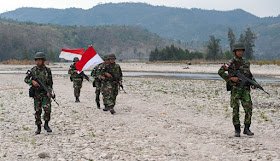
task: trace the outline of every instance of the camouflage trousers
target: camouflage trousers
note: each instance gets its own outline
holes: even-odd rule
[[[231,91],[231,106],[233,109],[232,117],[233,125],[235,125],[240,124],[239,115],[239,101],[240,101],[242,105],[245,112],[245,115],[244,124],[251,124],[252,110],[253,109],[252,104],[250,93],[250,91],[249,87],[241,88],[237,87],[233,87]]]
[[[100,99],[101,87],[101,81],[97,79],[95,81],[96,91],[95,89],[96,98],[95,99],[96,103],[100,103]]]
[[[103,81],[101,84],[101,91],[103,96],[103,100],[104,104],[107,104],[109,106],[115,106],[116,102],[116,98],[118,94],[118,85],[116,83],[108,81]]]
[[[78,78],[73,78],[73,82],[74,94],[75,97],[80,97],[80,91],[82,87],[82,79],[80,78],[76,79]]]
[[[41,125],[42,123],[41,118],[42,110],[43,108],[44,112],[43,118],[45,121],[49,121],[50,120],[51,110],[51,99],[47,97],[47,95],[43,93],[39,94],[36,94],[34,97],[34,101],[35,117],[35,124],[37,125]]]

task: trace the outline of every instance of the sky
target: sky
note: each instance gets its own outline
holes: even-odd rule
[[[17,9],[18,8],[25,7],[48,8],[57,8],[61,9],[73,7],[78,8],[87,9],[91,8],[96,5],[103,3],[108,3],[113,2],[111,3],[130,2],[139,2],[146,3],[154,5],[162,5],[170,7],[191,8],[198,8],[210,10],[215,10],[224,11],[236,9],[242,9],[259,17],[267,17],[271,16],[275,17],[280,14],[280,0],[0,0],[0,13],[1,13]]]

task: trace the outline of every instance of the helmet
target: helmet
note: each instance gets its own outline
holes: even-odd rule
[[[109,56],[108,54],[108,59],[116,59],[116,58],[115,54],[110,54]]]
[[[103,60],[108,60],[109,58],[108,59],[109,55],[104,55],[103,58]]]
[[[234,53],[235,51],[236,50],[241,50],[245,51],[245,46],[242,44],[244,43],[238,42],[234,44],[233,45],[233,49],[232,49]]]
[[[79,58],[78,57],[74,57],[73,62],[79,61]]]
[[[37,52],[34,57],[34,59],[42,59],[46,60],[46,55],[42,52]]]

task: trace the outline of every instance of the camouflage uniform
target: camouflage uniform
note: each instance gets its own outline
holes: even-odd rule
[[[79,102],[80,92],[80,91],[82,87],[83,77],[81,73],[79,74],[73,71],[76,70],[77,70],[75,66],[76,63],[75,63],[71,65],[68,71],[68,74],[72,75],[70,77],[70,79],[73,81],[74,95],[76,98],[76,102]]]
[[[91,75],[94,79],[94,85],[96,88],[95,92],[96,96],[95,100],[97,104],[97,107],[100,108],[100,101],[101,85],[101,81],[98,77],[99,73],[101,72],[101,68],[99,67],[103,64],[98,64],[100,65],[95,66],[92,71],[91,74]]]
[[[51,132],[53,131],[49,128],[48,123],[50,121],[51,115],[51,98],[47,96],[47,92],[41,86],[37,87],[33,86],[32,81],[35,77],[41,80],[42,83],[47,87],[49,91],[52,91],[53,85],[53,83],[51,69],[47,67],[43,64],[42,66],[34,66],[30,71],[32,72],[27,72],[27,75],[24,80],[25,82],[33,87],[30,88],[34,89],[34,96],[32,96],[34,99],[35,120],[35,124],[36,124],[38,128],[36,132],[36,134],[40,134],[42,121],[41,120],[42,108],[44,112],[43,118],[45,122],[44,127],[47,132]],[[46,59],[44,54],[41,52],[37,52],[35,56],[35,60],[38,59]]]
[[[37,125],[41,125],[42,123],[41,119],[42,107],[44,110],[43,120],[48,121],[50,120],[51,110],[51,98],[47,97],[47,93],[42,88],[38,87],[39,88],[34,87],[32,88],[35,88],[34,105],[35,113],[35,124]],[[44,65],[45,66],[40,67],[36,66],[31,69],[32,74],[37,76],[47,87],[51,92],[52,90],[53,83],[52,78],[52,76],[50,68],[49,68]],[[32,85],[32,75],[28,74],[25,78],[24,80],[27,84]]]
[[[252,109],[253,109],[250,92],[250,83],[248,82],[243,86],[245,87],[240,87],[241,81],[240,79],[238,82],[234,82],[229,78],[233,77],[237,77],[231,72],[226,73],[226,71],[238,71],[245,76],[250,79],[256,82],[250,70],[250,64],[245,58],[239,57],[241,58],[235,57],[227,63],[226,63],[219,69],[218,73],[227,83],[227,87],[231,87],[227,90],[231,90],[230,104],[233,109],[232,116],[232,120],[234,127],[235,125],[236,132],[240,131],[239,109],[239,99],[245,111],[245,117],[244,122],[246,130],[249,129],[251,123],[252,113]],[[245,133],[247,134],[245,130],[244,135]],[[240,48],[244,50],[246,49]],[[254,134],[250,132],[252,135]],[[240,137],[240,133],[239,136],[237,135],[239,137]]]
[[[112,75],[112,78],[110,78],[106,77],[105,80],[102,80],[101,87],[101,91],[103,95],[103,99],[105,107],[104,111],[110,110],[113,115],[114,111],[113,109],[116,103],[116,98],[118,94],[118,90],[119,82],[122,81],[122,73],[121,69],[119,65],[115,63],[105,64],[105,63],[100,66],[101,71],[98,76],[101,81],[101,76],[105,76],[105,73],[108,73]]]

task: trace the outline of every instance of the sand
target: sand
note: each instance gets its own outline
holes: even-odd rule
[[[33,100],[28,97],[28,85],[23,82],[25,74],[0,74],[1,79],[0,88],[0,160],[83,160],[175,160],[280,160],[280,126],[279,85],[271,84],[261,84],[271,94],[270,98],[260,90],[252,90],[252,98],[254,107],[251,130],[255,133],[254,137],[241,134],[240,138],[233,137],[234,129],[231,120],[231,109],[229,103],[230,93],[225,90],[225,85],[224,81],[204,80],[184,80],[161,78],[152,78],[124,77],[124,86],[127,93],[120,92],[117,98],[116,115],[97,109],[94,101],[95,97],[94,89],[90,82],[84,81],[80,99],[82,103],[75,103],[72,85],[67,75],[54,75],[54,87],[60,107],[52,101],[52,117],[50,123],[53,133],[47,133],[44,129],[40,135],[35,135],[34,113]],[[183,71],[184,65],[177,64],[159,65],[132,64],[122,63],[123,70],[138,71],[142,70],[159,71]],[[217,71],[218,65],[205,65],[202,69],[198,66],[190,66],[192,71]],[[270,65],[268,69],[258,65],[258,72],[274,75],[274,67]],[[68,64],[64,64],[55,69],[67,69]],[[16,66],[21,71],[31,66]],[[43,159],[39,158],[41,153],[46,153],[47,158]],[[241,123],[244,119],[244,113],[241,107]],[[6,70],[14,70],[6,65]]]

